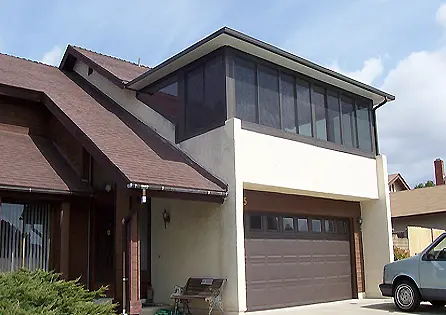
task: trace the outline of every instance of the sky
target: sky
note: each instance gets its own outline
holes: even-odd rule
[[[253,0],[229,0],[223,1],[193,0],[145,1],[89,0],[67,1],[45,0],[38,1],[0,0],[0,52],[57,65],[67,45],[72,44],[136,62],[139,57],[144,65],[154,66],[223,26],[227,26],[388,92],[396,96],[396,100],[378,109],[378,128],[381,153],[387,156],[389,173],[399,172],[411,186],[433,179],[433,161],[437,158],[446,159],[446,10],[446,1],[428,0],[279,0],[275,1]]]

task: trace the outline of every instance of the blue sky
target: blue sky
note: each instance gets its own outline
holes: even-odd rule
[[[173,0],[169,1],[102,1],[17,1],[0,0],[0,52],[57,64],[67,44],[73,44],[136,62],[139,56],[143,64],[153,66],[223,26],[228,26],[323,65],[344,73],[396,95],[397,100],[380,109],[378,120],[382,152],[388,156],[389,172],[401,172],[411,185],[433,178],[433,160],[438,157],[446,158],[446,137],[442,136],[446,120],[446,71],[446,13],[446,1],[382,0],[332,0],[232,1]]]

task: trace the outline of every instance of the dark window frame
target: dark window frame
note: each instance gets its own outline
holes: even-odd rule
[[[351,238],[349,226],[349,218],[339,217],[317,216],[312,216],[295,214],[270,212],[250,212],[244,212],[244,226],[245,238],[250,239],[263,239],[314,239],[337,240],[347,240],[351,242]],[[278,217],[279,230],[274,230],[268,229],[267,222],[267,217]],[[294,227],[294,231],[285,231],[283,227],[283,218],[293,218]],[[262,229],[251,229],[251,216],[260,216],[261,219]],[[325,220],[330,220],[334,222],[335,226],[334,225],[335,232],[325,232]],[[298,228],[298,219],[305,219],[307,223],[307,231],[300,231]],[[321,232],[313,232],[312,220],[319,220],[321,223]],[[346,233],[338,233],[337,228],[338,222],[341,222],[346,229]]]
[[[366,157],[375,158],[377,152],[376,135],[376,118],[372,111],[373,107],[373,101],[362,96],[350,92],[316,79],[283,67],[260,58],[246,53],[234,48],[227,47],[227,61],[230,74],[236,59],[241,59],[247,62],[255,63],[256,67],[256,77],[258,77],[257,69],[257,65],[261,65],[269,68],[276,69],[278,73],[279,89],[280,96],[281,75],[284,74],[293,77],[295,82],[301,80],[308,82],[311,90],[313,84],[325,89],[324,98],[327,99],[327,90],[331,90],[337,94],[338,98],[341,127],[341,143],[338,143],[326,140],[317,139],[315,133],[315,115],[313,103],[311,99],[312,92],[310,95],[310,100],[312,116],[312,137],[298,134],[298,127],[297,123],[298,109],[297,104],[295,105],[296,123],[296,133],[283,130],[282,109],[282,96],[279,97],[280,111],[280,121],[281,129],[273,128],[261,125],[257,123],[261,128],[253,127],[254,123],[242,121],[242,128],[253,131],[288,139],[307,143],[331,149],[342,152],[349,153]],[[353,100],[356,105],[357,100],[368,103],[369,123],[372,147],[370,152],[359,149],[359,141],[356,143],[358,147],[352,148],[344,144],[344,139],[342,133],[342,113],[341,100],[342,94]],[[335,147],[315,141],[305,141],[303,137],[310,138],[333,144]],[[231,102],[228,106],[230,113],[235,113],[236,102]],[[326,125],[328,120],[327,103],[325,100],[326,116]],[[355,107],[355,126],[357,135],[356,106]],[[295,101],[297,103],[296,88],[294,89]],[[258,106],[258,98],[256,104],[258,118]],[[227,117],[229,118],[236,117],[235,114]],[[226,87],[231,90],[231,83]],[[226,92],[231,96],[232,91]],[[327,138],[328,140],[328,126],[327,128]],[[257,87],[257,96],[259,92]],[[291,137],[296,135],[299,137]],[[273,129],[276,131],[268,130]]]

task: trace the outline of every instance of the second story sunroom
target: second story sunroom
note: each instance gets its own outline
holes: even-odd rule
[[[138,98],[156,110],[176,125],[176,141],[179,142],[223,125],[227,119],[236,117],[242,121],[242,128],[345,152],[372,157],[377,153],[377,145],[374,108],[395,98],[391,95],[295,56],[269,45],[232,30],[224,28],[201,41],[130,82],[127,86],[138,91]]]

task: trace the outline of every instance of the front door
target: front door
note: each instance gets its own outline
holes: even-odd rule
[[[443,300],[446,295],[446,234],[442,234],[435,242],[433,247],[424,255],[420,261],[420,281],[423,295],[426,299],[437,300],[435,299]]]
[[[109,286],[108,296],[113,296],[115,274],[114,269],[114,233],[115,229],[114,224],[114,207],[112,206],[97,205],[95,208],[94,217],[94,260],[93,264],[94,268],[94,288],[96,289],[105,285]]]

